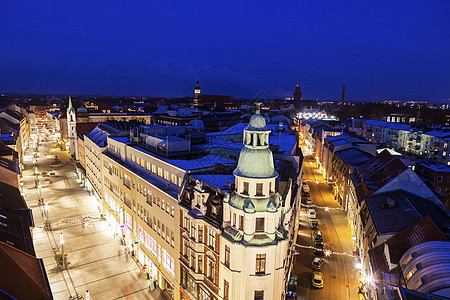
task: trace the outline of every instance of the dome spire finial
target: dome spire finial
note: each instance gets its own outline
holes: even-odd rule
[[[258,102],[254,104],[256,104],[256,109],[255,113],[258,114],[260,114],[260,108],[262,103]]]

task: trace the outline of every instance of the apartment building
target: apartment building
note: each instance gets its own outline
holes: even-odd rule
[[[121,237],[124,243],[148,272],[151,277],[158,282],[159,287],[171,298],[180,300],[180,288],[181,276],[179,255],[182,250],[180,240],[182,235],[180,221],[183,217],[178,203],[180,194],[185,184],[187,173],[193,173],[214,170],[217,165],[227,165],[236,163],[234,161],[214,155],[209,155],[192,146],[189,141],[182,138],[168,135],[164,136],[154,136],[151,126],[141,126],[129,137],[107,137],[107,148],[102,155],[103,210],[106,218],[111,225],[115,234]]]

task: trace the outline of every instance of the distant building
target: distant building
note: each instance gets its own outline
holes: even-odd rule
[[[450,209],[450,166],[445,165],[439,163],[435,161],[423,161],[415,164],[415,172],[420,175],[424,177],[426,181],[436,188],[445,197],[444,204]]]
[[[392,113],[386,115],[386,121],[388,122],[397,123],[408,124],[416,122],[416,118],[410,115],[404,114],[398,114]]]
[[[202,94],[199,85],[199,81],[197,80],[196,86],[194,89],[194,96],[192,106],[199,108],[203,110],[213,110],[222,111],[226,109],[237,108],[230,96],[222,95],[208,95]]]

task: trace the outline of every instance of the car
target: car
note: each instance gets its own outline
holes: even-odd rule
[[[292,275],[289,281],[288,286],[288,293],[287,291],[286,299],[296,299],[296,291],[298,280],[298,276],[296,275]]]
[[[313,202],[312,201],[311,197],[307,197],[306,200],[306,204],[308,205],[312,205]]]
[[[302,194],[302,198],[304,198],[311,197],[309,192],[304,192],[303,190]]]
[[[323,273],[318,271],[314,271],[312,274],[312,286],[316,288],[323,288],[324,281],[323,283],[324,276]]]
[[[307,183],[306,179],[302,179],[302,184],[306,184]]]
[[[313,269],[320,270],[325,261],[323,258],[315,257],[311,263],[311,266]]]
[[[314,250],[314,254],[319,256],[323,256],[324,254],[323,243],[321,242],[316,242],[315,245]]]
[[[318,229],[318,221],[316,220],[310,220],[311,228],[314,229]]]
[[[323,237],[321,232],[319,231],[314,231],[313,234],[315,241],[323,241]]]
[[[308,216],[310,219],[314,219],[316,218],[316,214],[315,210],[311,208],[312,209],[308,209]]]
[[[302,186],[302,190],[309,193],[310,192],[310,188],[307,184],[303,184]]]

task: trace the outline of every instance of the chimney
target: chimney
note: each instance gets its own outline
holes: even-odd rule
[[[345,93],[345,85],[343,85],[342,92],[341,101],[341,105],[344,105]]]

